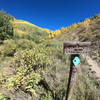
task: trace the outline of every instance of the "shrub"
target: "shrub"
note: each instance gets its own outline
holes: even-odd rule
[[[16,48],[16,45],[14,40],[6,40],[2,43],[4,44],[0,46],[0,54],[4,56],[13,56],[15,52]]]
[[[7,87],[11,90],[22,88],[26,91],[30,92],[32,95],[32,93],[35,94],[35,89],[34,89],[35,87],[41,79],[41,77],[40,72],[43,70],[41,69],[49,65],[50,65],[50,61],[51,61],[49,57],[48,57],[44,51],[44,50],[40,49],[40,50],[36,48],[35,47],[32,51],[32,49],[28,50],[27,49],[25,50],[17,51],[15,54],[15,59],[14,64],[13,64],[16,71],[16,74],[12,76],[12,77],[8,79]],[[41,52],[39,51],[41,50]],[[40,69],[42,70],[39,70]]]
[[[11,20],[14,18],[12,17],[4,12],[5,11],[0,11],[0,40],[4,40],[10,38],[14,37],[13,36],[13,29],[12,25],[10,21]]]
[[[24,49],[22,50],[27,49],[31,49],[36,47],[36,45],[32,40],[22,39],[18,39],[17,41],[16,39],[17,49]]]
[[[0,94],[0,100],[10,100],[10,98],[5,95],[1,93]]]
[[[50,62],[50,58],[45,54],[44,50],[40,49],[40,51],[38,47],[38,49],[36,48],[35,48],[31,50],[26,50],[28,49],[20,51],[19,51],[15,53],[15,58],[16,60],[15,61],[19,68],[19,65],[21,68],[22,64],[24,66],[36,68],[34,67],[43,67],[47,66]]]

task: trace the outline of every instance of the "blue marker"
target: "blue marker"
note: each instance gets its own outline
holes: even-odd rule
[[[80,62],[80,58],[79,57],[75,57],[73,60],[74,67],[75,66],[77,66]]]

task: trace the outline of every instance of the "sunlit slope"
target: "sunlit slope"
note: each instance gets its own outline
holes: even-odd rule
[[[91,38],[95,39],[94,36],[97,38],[99,36],[100,38],[100,29],[99,31],[100,27],[100,14],[97,15],[91,18],[88,18],[84,20],[83,21],[72,25],[68,27],[62,27],[61,29],[54,31],[53,31],[49,34],[49,38],[54,38],[65,41],[68,40],[79,40],[84,41],[92,39],[91,40],[93,39]]]
[[[58,30],[53,32],[50,34],[49,35],[50,38],[52,38],[51,40],[55,39],[63,42],[64,41],[82,41],[80,42],[90,41],[92,44],[91,49],[92,53],[91,54],[92,59],[95,59],[98,63],[100,67],[100,14],[97,15],[90,18],[88,18],[81,22],[76,24],[70,25],[72,26],[66,27],[64,29],[64,27]]]
[[[33,34],[42,36],[49,35],[47,34],[51,31],[50,30],[41,28],[33,24],[26,21],[14,19],[12,22],[14,31],[14,34],[20,35],[24,35]]]

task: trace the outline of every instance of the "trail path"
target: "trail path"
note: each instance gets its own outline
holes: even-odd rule
[[[100,79],[100,67],[97,62],[93,60],[88,56],[86,56],[86,59],[89,65],[91,65],[91,67],[90,67],[93,72],[94,70],[96,77]]]

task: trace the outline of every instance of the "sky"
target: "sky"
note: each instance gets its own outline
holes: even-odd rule
[[[0,10],[3,10],[15,17],[17,19],[25,20],[30,22],[38,26],[43,28],[47,28],[51,30],[56,30],[61,28],[62,27],[66,27],[78,22],[82,21],[86,18],[88,18],[100,13],[100,0],[0,0]]]

